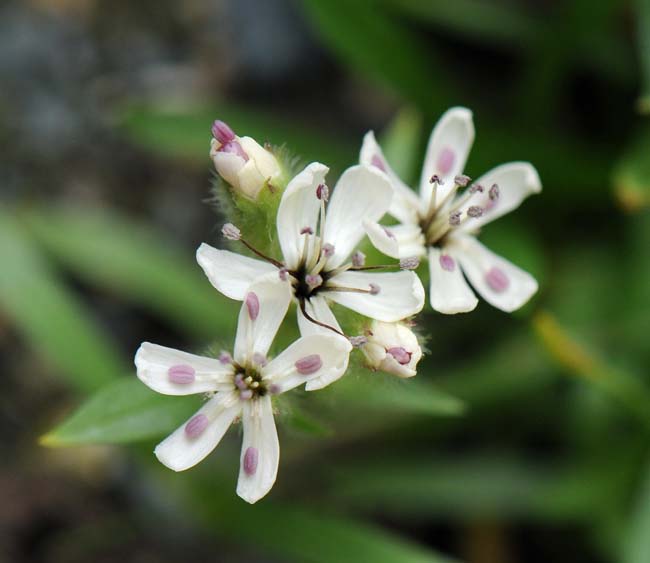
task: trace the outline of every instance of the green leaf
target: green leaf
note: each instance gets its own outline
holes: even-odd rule
[[[636,494],[634,500],[635,508],[630,519],[628,528],[623,546],[623,556],[621,559],[622,563],[647,563],[650,552],[650,471],[646,470],[645,478],[642,483],[640,492]]]
[[[94,390],[128,370],[128,366],[121,361],[109,335],[104,332],[88,310],[63,283],[40,253],[24,228],[9,210],[0,206],[0,312],[6,315],[27,340],[31,348],[48,360],[73,387],[85,391]]]
[[[637,39],[642,78],[642,92],[638,102],[638,108],[641,113],[646,114],[650,114],[650,0],[636,0],[637,10]]]
[[[623,208],[631,213],[650,207],[650,160],[648,156],[650,152],[650,131],[647,127],[630,146],[616,167],[613,174],[613,183],[616,197]]]
[[[316,31],[335,53],[346,63],[356,70],[372,78],[391,91],[399,94],[405,100],[415,104],[422,109],[430,111],[447,105],[445,100],[452,99],[444,78],[438,75],[435,79],[436,71],[440,72],[441,65],[432,64],[433,53],[419,39],[393,17],[389,16],[375,0],[359,0],[352,2],[345,0],[304,0],[302,4],[315,27]]]
[[[422,164],[422,153],[420,149],[420,138],[423,127],[421,114],[412,108],[406,108],[398,112],[381,136],[381,144],[384,155],[397,175],[409,185],[413,183],[416,171]]]
[[[33,234],[46,249],[78,276],[96,286],[113,292],[164,317],[190,334],[200,338],[230,337],[234,332],[239,305],[221,296],[211,285],[193,258],[194,251],[179,249],[168,234],[159,233],[114,211],[102,211],[77,208],[48,210],[34,209],[22,215]]]
[[[54,447],[91,444],[127,443],[160,436],[175,429],[198,408],[200,399],[194,396],[184,397],[170,397],[153,392],[137,379],[133,377],[115,382],[97,392],[89,398],[65,421],[41,438],[41,444]]]

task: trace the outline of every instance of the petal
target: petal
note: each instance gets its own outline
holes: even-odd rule
[[[458,261],[450,249],[445,248],[441,250],[432,246],[429,251],[430,289],[430,299],[433,309],[443,314],[453,314],[472,311],[477,306],[478,300],[464,278]]]
[[[233,393],[219,393],[203,405],[201,409],[191,418],[157,446],[154,452],[159,461],[169,468],[175,471],[182,471],[188,469],[201,461],[216,447],[236,416],[241,412],[241,406],[239,401]],[[188,436],[186,427],[190,422],[201,416],[207,417],[207,426],[199,435],[192,437]]]
[[[498,166],[479,178],[476,182],[485,188],[482,193],[477,193],[467,202],[466,207],[477,205],[485,209],[482,216],[471,220],[464,223],[460,230],[467,232],[475,231],[483,225],[517,208],[525,198],[534,193],[539,193],[541,189],[541,182],[537,171],[530,163],[522,162],[513,162]],[[492,184],[497,184],[499,193],[498,198],[491,202],[489,196],[489,191]]]
[[[268,274],[250,286],[247,291],[239,315],[237,332],[234,349],[234,359],[241,364],[245,364],[255,353],[266,355],[273,340],[286,314],[292,295],[290,281],[283,281],[275,274]],[[252,311],[251,304],[254,299],[256,311]]]
[[[316,295],[305,302],[305,307],[307,314],[313,318],[338,330],[341,331],[341,328],[324,297]],[[297,310],[298,324],[301,336],[306,336],[314,334],[321,334],[332,335],[333,331],[325,327],[319,325],[307,319],[298,306]]]
[[[242,300],[249,286],[258,278],[270,272],[277,272],[277,268],[271,264],[255,259],[244,256],[225,250],[216,249],[203,242],[198,249],[196,255],[197,261],[214,287],[229,298],[237,300]]]
[[[278,392],[285,392],[306,382],[306,390],[319,389],[340,378],[345,372],[348,366],[349,354],[352,348],[348,339],[330,332],[330,334],[317,334],[302,337],[292,344],[263,368],[262,373],[263,377],[279,387]],[[296,370],[296,361],[318,354],[321,361],[320,369],[307,375],[301,374]]]
[[[519,308],[527,302],[538,289],[538,285],[535,279],[528,273],[492,252],[472,237],[466,235],[460,239],[454,239],[453,245],[464,272],[475,289],[481,294],[484,299],[494,306],[506,312],[511,312]]]
[[[383,226],[378,223],[365,220],[363,225],[370,240],[375,247],[383,253],[394,258],[420,257],[426,254],[426,249],[424,245],[424,237],[419,226],[411,224]]]
[[[271,403],[271,399],[269,395],[244,402],[242,417],[243,429],[243,439],[240,460],[240,469],[237,487],[237,494],[246,501],[252,504],[259,500],[269,492],[276,480],[279,461],[279,443]]]
[[[454,107],[444,113],[432,131],[428,144],[420,182],[420,192],[424,209],[429,208],[432,193],[431,176],[437,174],[444,183],[438,187],[436,202],[442,202],[454,187],[454,177],[463,173],[465,164],[474,139],[474,128],[471,110],[460,107]]]
[[[285,260],[285,264],[289,269],[297,268],[302,251],[304,236],[299,233],[305,227],[309,227],[316,232],[321,202],[316,195],[317,185],[325,183],[325,176],[329,169],[325,165],[318,163],[312,163],[290,181],[282,196],[277,215],[277,225],[279,241]]]
[[[389,213],[400,221],[406,223],[416,223],[420,204],[419,198],[415,192],[403,182],[393,170],[385,157],[381,148],[377,142],[373,132],[369,131],[364,137],[362,147],[360,153],[360,163],[369,166],[373,166],[386,173],[392,183],[394,190],[394,194],[389,211]]]
[[[170,395],[186,395],[214,391],[218,388],[219,384],[226,383],[234,370],[230,364],[225,365],[215,359],[203,357],[150,343],[144,341],[139,348],[135,357],[138,378],[150,388],[160,393]]]
[[[280,173],[279,165],[275,156],[250,137],[245,136],[239,139],[240,145],[249,157],[249,161],[253,162],[259,174],[265,181],[275,176]]]
[[[335,276],[329,280],[326,287],[332,286],[368,290],[373,284],[379,287],[379,292],[375,294],[343,291],[327,291],[327,297],[332,300],[361,314],[374,319],[389,322],[397,321],[415,314],[422,309],[424,302],[424,289],[417,275],[411,271],[403,271],[391,273],[379,273],[346,271]]]
[[[228,183],[235,188],[239,188],[239,172],[243,169],[247,162],[240,156],[234,153],[222,152],[223,151],[212,153],[212,155],[215,168],[219,174]]]
[[[349,168],[345,171],[337,183],[327,209],[327,214],[324,232],[324,242],[332,244],[335,249],[334,254],[328,259],[327,268],[332,269],[342,264],[354,249],[365,234],[362,222],[365,218],[370,221],[378,221],[386,212],[390,205],[393,193],[393,189],[389,180],[382,172],[372,167],[358,165]]]

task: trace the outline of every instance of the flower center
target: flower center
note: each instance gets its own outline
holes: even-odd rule
[[[239,394],[240,399],[245,400],[249,400],[258,397],[262,397],[272,391],[263,379],[257,365],[262,365],[266,362],[266,358],[254,358],[255,365],[242,366],[235,364],[235,372],[233,376],[233,384],[235,389]]]

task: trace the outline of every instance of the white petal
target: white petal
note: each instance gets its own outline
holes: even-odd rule
[[[412,225],[408,224],[384,226],[376,222],[364,221],[364,227],[369,238],[374,246],[383,253],[394,258],[420,257],[426,255],[426,249],[424,245],[425,240],[419,225]]]
[[[465,164],[474,139],[474,128],[471,111],[461,107],[456,107],[448,110],[438,121],[431,134],[428,144],[420,182],[420,192],[424,208],[428,210],[432,192],[432,186],[429,181],[432,175],[436,174],[445,182],[438,187],[436,202],[442,202],[454,187],[454,177],[463,173]]]
[[[305,302],[306,313],[316,320],[341,331],[341,328],[324,297],[316,295]],[[306,336],[316,334],[321,334],[332,335],[333,331],[325,327],[319,325],[307,319],[304,315],[299,306],[297,310],[298,324],[301,336]]]
[[[290,282],[281,280],[277,274],[273,273],[263,277],[249,287],[244,297],[238,320],[238,326],[234,349],[234,359],[241,364],[245,364],[255,353],[266,355],[289,306],[292,294]],[[256,318],[251,317],[251,310],[248,299],[254,295],[259,307]]]
[[[241,411],[240,403],[233,394],[225,394],[219,393],[206,402],[198,412],[156,447],[154,452],[160,462],[175,471],[182,471],[188,469],[201,461],[216,447],[234,419]],[[186,430],[186,425],[197,416],[206,416],[210,422],[201,434],[195,437],[188,437]]]
[[[272,408],[270,396],[266,396],[244,402],[242,417],[243,429],[243,440],[240,461],[240,469],[237,487],[237,494],[246,501],[252,504],[259,500],[269,492],[276,480],[279,461],[279,443]]]
[[[395,258],[399,258],[399,247],[397,239],[387,228],[374,221],[366,220],[363,221],[363,226],[371,242],[379,251],[388,256]]]
[[[319,389],[340,378],[346,372],[350,352],[352,347],[348,339],[330,332],[330,334],[316,334],[298,339],[262,369],[263,377],[279,387],[279,392],[283,392],[305,383],[307,391]],[[298,373],[295,365],[298,360],[318,354],[322,363],[319,369],[313,373],[306,375]]]
[[[199,356],[150,343],[144,341],[139,348],[135,357],[138,378],[150,388],[160,393],[170,395],[185,395],[215,391],[219,385],[226,382],[233,371],[231,364],[223,365],[218,360]],[[188,377],[188,382],[182,382],[179,377],[174,377],[174,368],[178,371],[185,372]]]
[[[465,207],[477,205],[483,208],[484,212],[481,217],[466,221],[462,226],[461,230],[467,232],[473,231],[503,215],[517,208],[525,198],[534,193],[539,193],[541,189],[541,182],[537,171],[530,163],[522,162],[513,162],[498,166],[479,178],[475,183],[479,184],[484,187],[484,192],[474,194]],[[489,197],[489,189],[494,184],[498,184],[499,196],[492,202]]]
[[[277,160],[274,155],[263,147],[256,141],[250,137],[245,136],[239,139],[240,144],[248,156],[250,161],[253,161],[259,174],[265,181],[272,178],[280,173],[280,168]]]
[[[519,308],[527,302],[538,289],[538,285],[535,279],[528,273],[492,252],[472,237],[466,235],[460,239],[454,239],[453,245],[464,272],[475,289],[481,294],[483,298],[494,306],[506,312],[511,312]]]
[[[316,232],[321,202],[317,197],[316,192],[318,185],[325,183],[325,176],[329,169],[325,165],[318,163],[311,163],[306,168],[290,181],[282,196],[277,215],[277,225],[279,241],[285,260],[285,264],[289,269],[297,268],[305,237],[299,233],[306,226]]]
[[[401,180],[391,167],[385,157],[381,148],[377,142],[373,132],[369,131],[364,137],[362,147],[360,153],[360,164],[371,166],[378,168],[387,174],[394,188],[394,194],[389,211],[389,213],[400,221],[406,223],[416,223],[420,203],[417,194]]]
[[[204,243],[198,248],[196,255],[197,261],[214,287],[229,298],[237,300],[242,300],[250,284],[260,277],[271,272],[277,272],[277,268],[269,263],[237,254],[226,250],[216,249]]]
[[[239,174],[246,164],[246,161],[240,156],[234,153],[224,152],[219,152],[213,151],[212,155],[215,168],[219,174],[228,183],[235,188],[239,188]]]
[[[460,265],[455,255],[447,248],[441,250],[437,248],[430,248],[429,253],[430,283],[430,299],[433,309],[443,314],[453,314],[472,311],[477,305],[478,301],[475,295],[464,279]],[[443,261],[448,269],[442,268],[441,257],[443,255]]]
[[[378,221],[388,210],[393,194],[393,189],[386,175],[373,167],[358,165],[347,169],[338,181],[331,197],[327,212],[324,236],[324,242],[332,244],[335,249],[333,256],[328,259],[327,268],[331,269],[341,265],[354,249],[365,234],[362,223],[364,219],[371,221]]]
[[[355,288],[367,290],[374,284],[379,287],[379,293],[375,295],[368,293],[363,293],[340,291],[327,291],[327,298],[370,318],[389,322],[396,321],[414,315],[422,309],[424,302],[424,289],[417,275],[411,271],[403,271],[391,273],[378,273],[346,271],[335,276],[328,281],[327,286],[334,286],[346,288]]]

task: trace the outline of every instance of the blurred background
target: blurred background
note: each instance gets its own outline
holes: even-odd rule
[[[0,562],[180,562],[647,563],[650,559],[650,217],[650,3],[646,0],[200,0],[174,1],[24,0],[0,5],[0,364],[3,386],[0,396]],[[211,122],[220,117],[236,130],[331,165],[330,184],[345,167],[356,162],[363,133],[373,128],[385,144],[387,157],[407,180],[416,181],[429,131],[440,114],[453,104],[472,107],[478,133],[466,172],[474,177],[502,162],[527,159],[538,168],[545,190],[481,234],[484,243],[537,276],[541,289],[534,301],[512,316],[481,303],[472,315],[441,316],[427,308],[419,320],[430,350],[415,380],[397,381],[381,374],[352,373],[331,389],[311,395],[299,393],[278,418],[282,455],[278,483],[267,498],[251,507],[235,496],[239,437],[233,429],[212,456],[188,473],[175,474],[156,463],[152,447],[196,408],[196,400],[155,395],[136,380],[131,358],[142,339],[192,351],[218,341],[230,346],[238,307],[213,290],[192,258],[200,241],[216,244],[222,219],[208,203],[212,173],[208,154]]]

